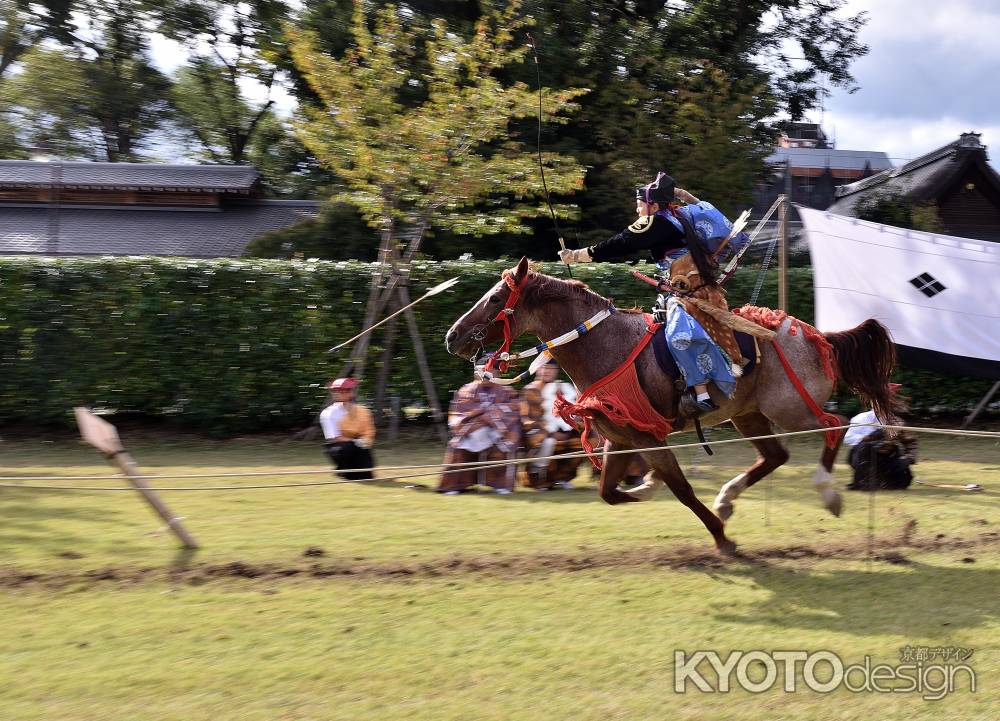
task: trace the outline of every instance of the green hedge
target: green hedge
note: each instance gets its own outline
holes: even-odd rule
[[[220,435],[301,427],[309,423],[324,402],[323,383],[338,371],[344,358],[325,352],[331,346],[353,335],[359,328],[373,265],[358,262],[123,258],[75,259],[0,258],[0,424],[22,423],[71,425],[71,408],[78,404],[168,418],[180,426]],[[511,261],[416,262],[412,272],[414,298],[432,284],[453,276],[462,277],[457,287],[414,308],[443,403],[470,376],[470,365],[446,353],[442,342],[447,328],[494,282]],[[651,303],[651,293],[628,275],[629,265],[575,266],[574,275],[622,306]],[[957,411],[985,392],[988,382],[958,381],[923,374],[911,387],[918,406],[947,404]],[[421,402],[422,388],[407,336],[402,335],[394,363],[392,389],[410,403]],[[789,286],[791,311],[806,320],[813,318],[810,269],[792,269]],[[732,305],[747,301],[756,277],[755,268],[744,268],[728,287]],[[371,397],[380,359],[380,334],[373,344],[362,394]],[[771,272],[759,302],[767,306],[776,303],[776,279]],[[565,274],[564,266],[548,265],[543,270],[558,275]]]

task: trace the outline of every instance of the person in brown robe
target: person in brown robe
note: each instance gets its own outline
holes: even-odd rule
[[[474,380],[457,390],[449,407],[448,422],[450,435],[444,460],[445,467],[437,491],[449,495],[456,495],[477,485],[486,486],[501,494],[509,494],[514,490],[516,481],[516,468],[514,464],[484,469],[469,467],[453,467],[453,464],[476,462],[495,462],[513,459],[520,444],[522,432],[518,394],[514,389],[482,380]]]

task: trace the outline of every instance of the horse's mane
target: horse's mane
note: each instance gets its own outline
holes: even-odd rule
[[[593,300],[601,304],[613,305],[613,300],[604,297],[590,289],[588,285],[580,280],[572,279],[566,280],[547,275],[532,269],[529,277],[530,281],[524,289],[524,299],[533,305],[554,301]],[[625,309],[620,308],[616,309],[623,313],[644,313],[642,309],[634,307]]]

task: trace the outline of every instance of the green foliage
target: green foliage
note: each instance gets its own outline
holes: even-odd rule
[[[198,58],[179,72],[171,94],[172,102],[179,111],[178,119],[181,125],[198,139],[208,162],[241,164],[245,162],[249,142],[264,118],[273,118],[271,113],[272,99],[254,106],[243,97],[238,82],[241,77],[233,67],[208,59]]]
[[[280,22],[286,18],[288,9],[285,3],[274,0],[258,0],[250,3],[227,0],[170,0],[160,11],[158,29],[169,37],[185,44],[192,55],[187,65],[178,74],[172,97],[181,126],[195,137],[209,161],[219,163],[246,163],[249,147],[267,121],[273,125],[278,122],[271,109],[274,104],[270,94],[277,70],[274,62],[281,50],[275,41],[280,38]],[[248,81],[259,83],[269,94],[262,102],[251,102],[240,85]]]
[[[512,121],[534,115],[537,101],[533,92],[525,83],[504,83],[499,73],[524,59],[526,48],[516,43],[513,34],[525,26],[517,16],[519,3],[511,3],[501,12],[481,18],[471,39],[450,31],[443,20],[434,20],[430,36],[424,39],[425,56],[416,59],[417,31],[405,27],[393,5],[385,7],[369,19],[362,2],[357,2],[351,27],[353,43],[340,58],[320,52],[317,34],[288,26],[286,30],[294,62],[319,100],[319,105],[304,105],[298,131],[307,148],[347,186],[337,198],[355,205],[370,225],[385,230],[398,222],[412,223],[423,233],[430,224],[470,235],[526,231],[523,219],[545,214],[543,205],[527,202],[543,191],[534,158],[523,146],[507,139]],[[580,187],[582,168],[570,158],[546,153],[548,183],[554,192],[565,193]],[[564,122],[581,90],[546,91],[546,104],[550,122]],[[423,97],[418,103],[407,100],[415,87]]]
[[[80,404],[163,417],[179,426],[223,435],[303,427],[314,418],[326,398],[320,386],[338,371],[344,358],[327,353],[328,348],[358,332],[374,265],[356,262],[296,262],[262,260],[61,259],[0,258],[0,423],[72,423],[71,407]],[[442,402],[471,377],[469,364],[445,352],[443,339],[448,327],[474,303],[514,261],[413,263],[413,295],[452,276],[462,278],[455,288],[414,307]],[[900,375],[916,408],[959,411],[986,392],[989,383],[922,374],[911,378],[909,370]],[[626,265],[598,264],[576,268],[574,274],[621,307],[649,306],[652,299],[647,287],[631,278]],[[411,348],[399,346],[389,390],[408,403],[419,403],[423,393]],[[812,320],[811,271],[793,268],[789,274],[791,312],[805,321]],[[746,303],[756,279],[755,268],[744,268],[727,287],[731,306]],[[375,336],[362,392],[371,397],[379,364],[381,335]],[[776,279],[771,272],[759,303],[773,306],[776,299]],[[541,269],[558,276],[565,272],[562,265],[546,264]],[[523,337],[515,347],[526,347],[533,341]]]
[[[917,203],[902,192],[876,192],[857,202],[854,207],[854,211],[858,218],[869,221],[896,227],[932,232],[942,232],[944,228],[936,204],[932,202]]]
[[[54,48],[38,45],[22,57],[23,72],[11,80],[10,89],[27,145],[42,147],[61,157],[83,157],[117,162],[138,160],[143,148],[167,117],[170,81],[151,64],[141,25],[149,15],[143,3],[124,0],[110,2],[79,2],[79,10],[88,12],[89,32],[71,35],[72,44]]]
[[[348,260],[375,261],[378,241],[374,232],[363,220],[353,206],[342,203],[332,203],[323,207],[318,217],[301,221],[289,227],[259,235],[248,246],[244,255],[265,258],[298,259]]]

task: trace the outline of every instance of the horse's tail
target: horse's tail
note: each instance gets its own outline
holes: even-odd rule
[[[848,331],[824,333],[826,340],[831,343],[837,363],[840,380],[865,403],[869,403],[882,423],[894,424],[905,409],[905,405],[889,386],[889,379],[896,365],[896,355],[895,346],[886,327],[874,319],[868,319],[858,326]]]

